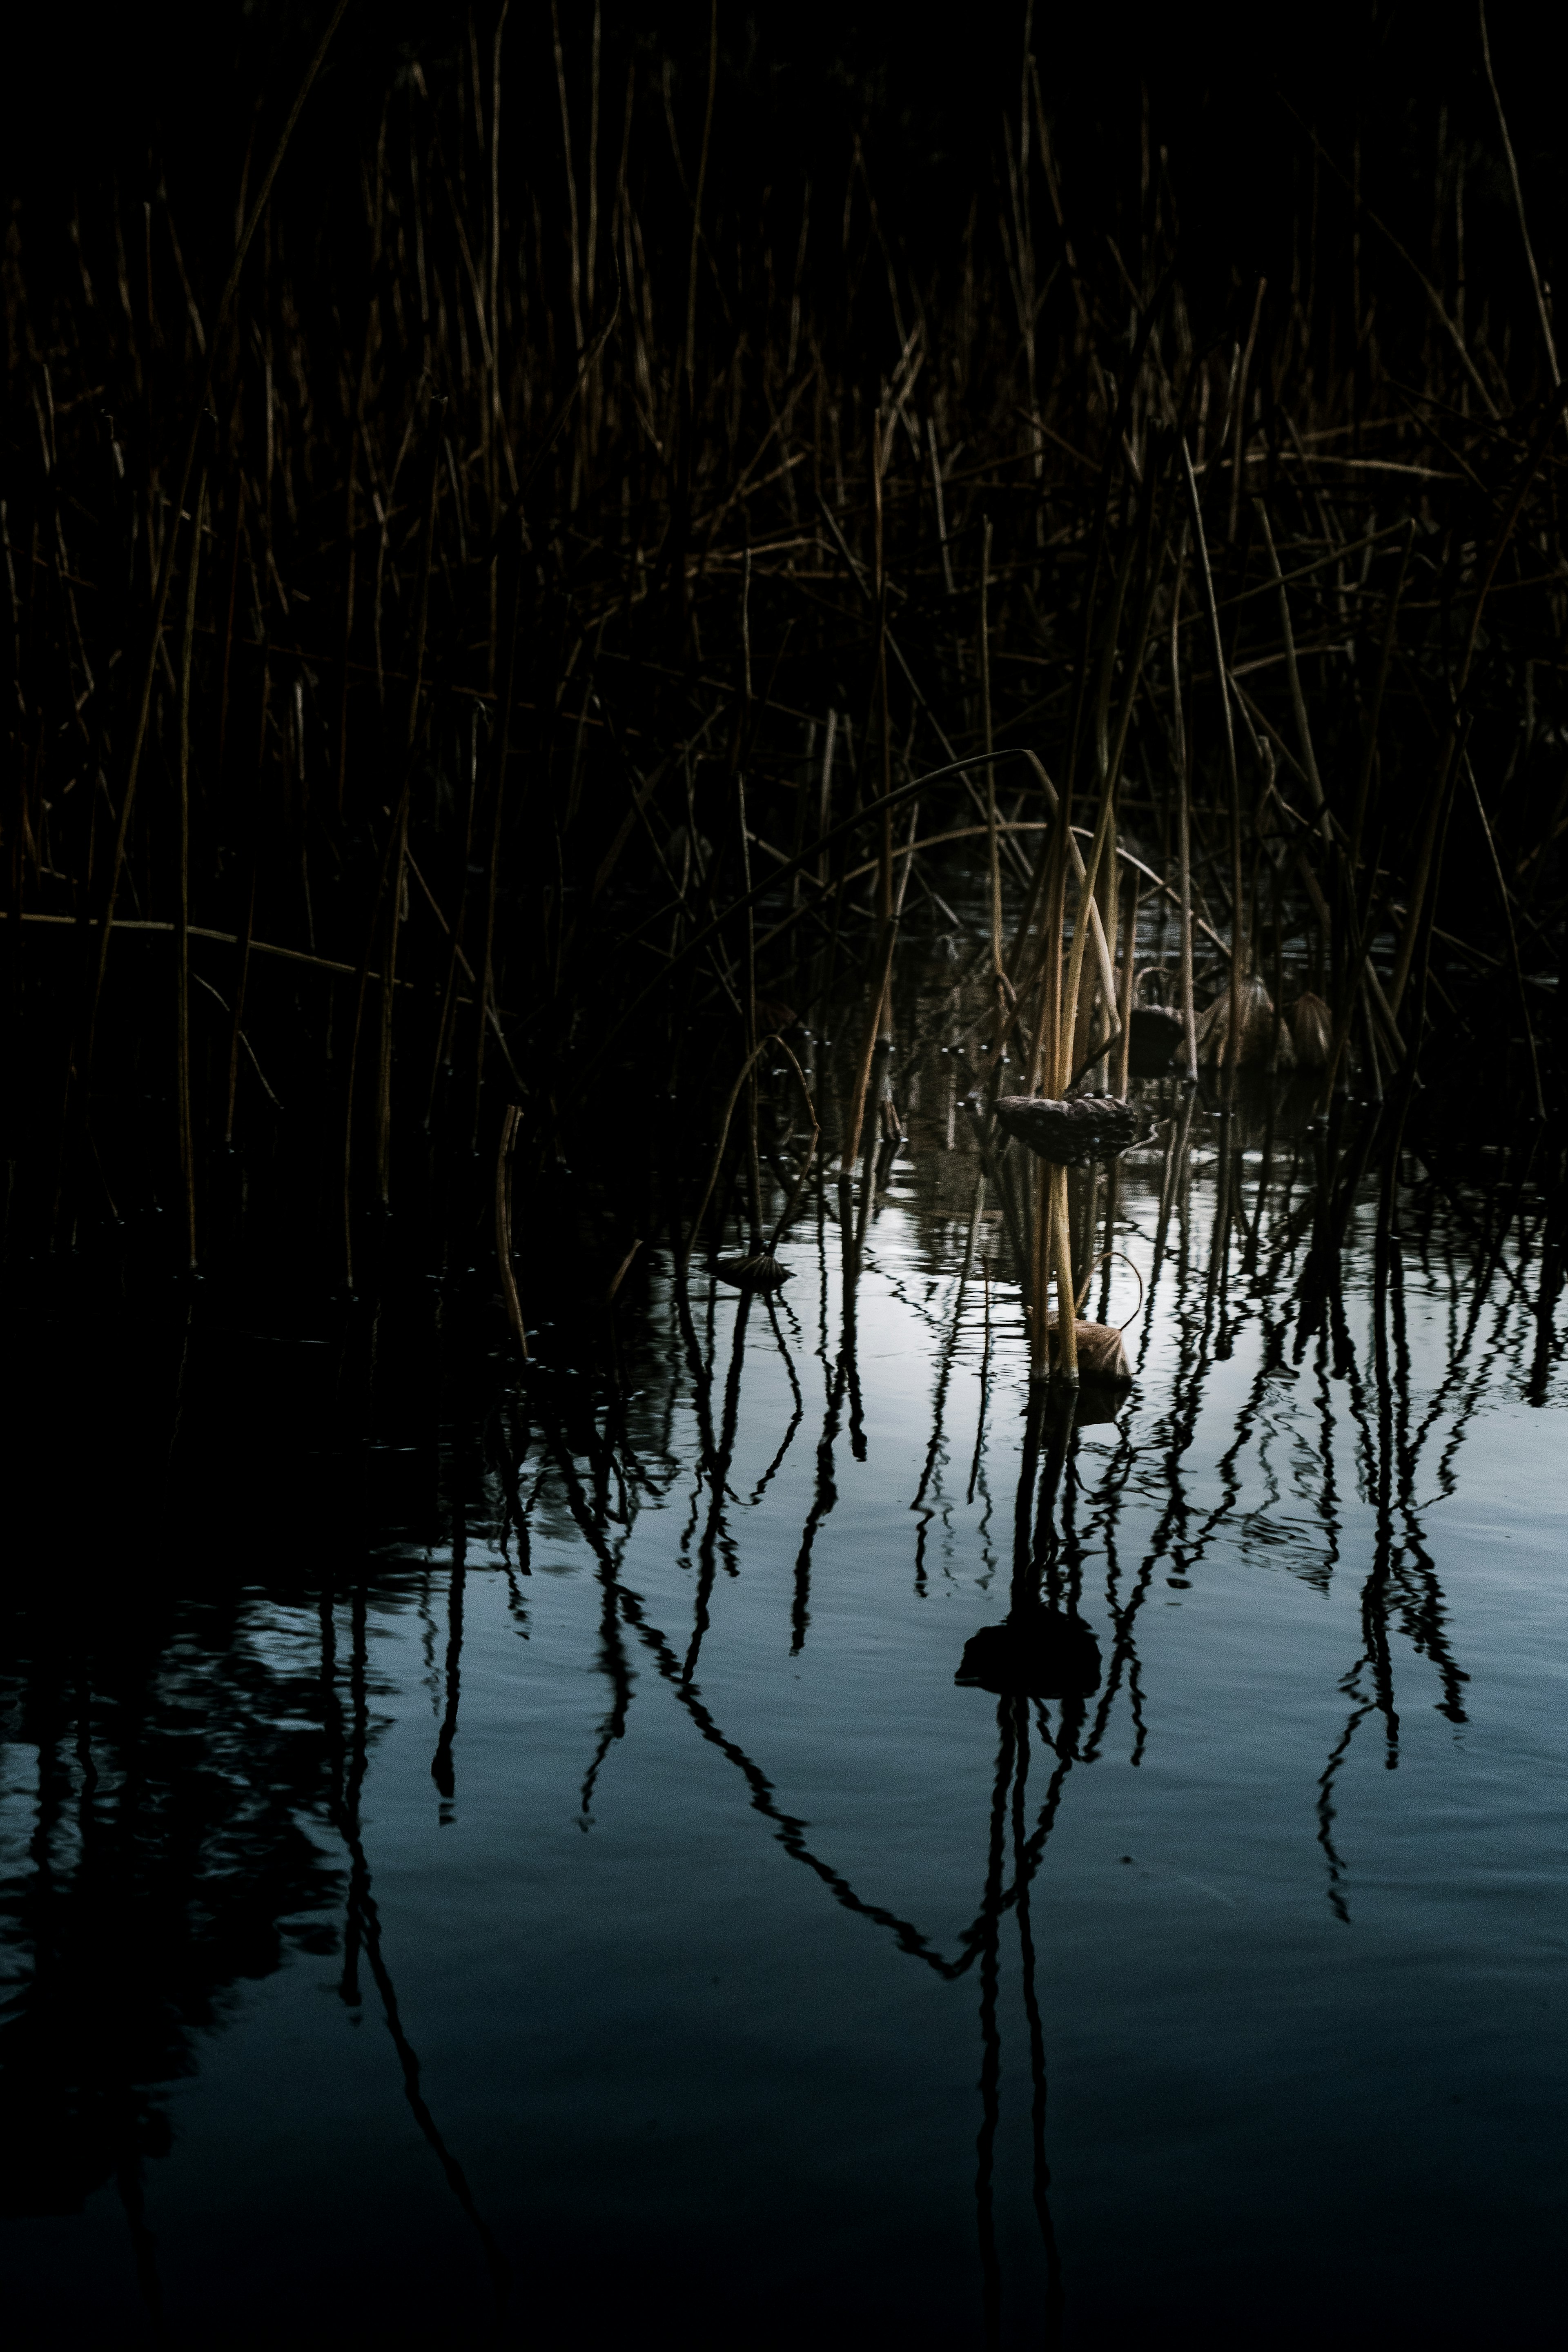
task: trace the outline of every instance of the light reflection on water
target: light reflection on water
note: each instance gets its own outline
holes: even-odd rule
[[[939,1150],[895,1171],[849,1285],[829,1192],[786,1247],[794,1278],[773,1310],[694,1278],[684,1331],[662,1260],[625,1354],[624,1427],[590,1418],[577,1377],[541,1372],[526,1412],[441,1434],[442,1540],[399,1535],[320,1592],[251,1587],[228,1609],[184,1597],[133,1681],[25,1659],[11,1682],[5,1819],[14,2003],[3,2035],[19,2116],[8,2263],[26,2340],[223,2341],[521,2340],[563,2309],[579,2341],[679,2326],[685,2342],[1089,2343],[1153,2329],[1235,2342],[1316,2334],[1535,2338],[1562,2240],[1567,1856],[1562,1377],[1532,1319],[1529,1220],[1493,1244],[1483,1198],[1418,1185],[1382,1254],[1371,1194],[1350,1212],[1341,1288],[1303,1317],[1316,1196],[1311,1134],[1236,1142],[1213,1120],[1185,1179],[1157,1146],[1122,1166],[1116,1235],[1149,1289],[1122,1410],[1030,1457],[1026,1352],[1001,1222],[982,1216],[963,1280],[975,1167]],[[1038,1590],[1077,1647],[1044,1695],[955,1682],[966,1645]],[[1110,1312],[1132,1311],[1131,1274],[1111,1264]]]

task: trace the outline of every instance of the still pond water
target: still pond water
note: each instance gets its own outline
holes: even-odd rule
[[[776,1312],[692,1276],[692,1326],[679,1328],[668,1259],[653,1250],[624,1298],[622,1443],[604,1452],[582,1380],[542,1370],[530,1422],[466,1420],[433,1376],[423,1426],[407,1381],[373,1414],[365,1459],[376,1541],[321,1570],[179,1582],[141,1639],[18,1614],[5,1675],[5,2334],[20,2344],[986,2344],[1557,2342],[1568,2182],[1568,1412],[1556,1354],[1536,1329],[1529,1208],[1493,1247],[1489,1191],[1414,1182],[1380,1274],[1372,1186],[1347,1229],[1341,1307],[1300,1329],[1314,1147],[1198,1116],[1184,1181],[1154,1142],[1122,1164],[1117,1237],[1152,1296],[1128,1335],[1136,1383],[1116,1418],[1081,1426],[1055,1480],[1026,1447],[1027,1360],[1002,1223],[942,1139],[893,1167],[850,1286],[831,1192],[796,1223]],[[1068,1623],[1068,1664],[1044,1697],[955,1679],[971,1637],[1006,1617],[1020,1572]],[[334,1342],[328,1328],[248,1332],[249,1372],[305,1399]],[[435,1287],[401,1307],[405,1358],[437,1349]],[[521,1546],[501,1455],[522,1438]],[[59,1552],[28,1576],[75,1576],[65,1496]],[[1110,1318],[1134,1312],[1131,1272],[1111,1262]]]

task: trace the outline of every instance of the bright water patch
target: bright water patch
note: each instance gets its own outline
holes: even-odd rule
[[[1568,1643],[1561,1396],[1526,1402],[1537,1347],[1511,1246],[1479,1294],[1468,1243],[1436,1213],[1378,1271],[1368,1218],[1349,1234],[1342,1304],[1297,1349],[1304,1194],[1279,1166],[1254,1231],[1256,1162],[1217,1260],[1212,1167],[1160,1223],[1158,1158],[1127,1171],[1121,1242],[1153,1287],[1130,1401],[1074,1441],[1046,1535],[1019,1484],[1028,1384],[1016,1289],[979,1254],[961,1284],[966,1227],[918,1183],[885,1202],[868,1236],[847,1339],[840,1234],[826,1211],[788,1247],[794,1277],[774,1317],[695,1276],[687,1339],[661,1265],[626,1369],[625,1444],[575,1449],[565,1377],[542,1373],[517,1488],[531,1529],[525,1563],[478,1437],[441,1441],[442,1540],[384,1530],[379,1559],[317,1587],[249,1586],[226,1607],[184,1593],[134,1675],[21,1659],[12,1676],[4,1805],[12,1999],[3,2036],[17,2126],[5,2235],[15,2341],[911,2343],[1543,2340],[1562,2252],[1568,2068]],[[1020,1556],[1093,1634],[1099,1680],[1076,1696],[1002,1696],[953,1680],[969,1637],[1005,1618]]]

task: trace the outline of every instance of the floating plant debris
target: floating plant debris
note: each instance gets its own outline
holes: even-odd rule
[[[744,1290],[763,1291],[776,1289],[790,1278],[792,1271],[770,1253],[763,1252],[743,1257],[729,1256],[713,1260],[712,1272],[726,1283]]]
[[[967,1640],[954,1681],[961,1685],[1043,1698],[1087,1695],[1098,1687],[1101,1671],[1100,1650],[1090,1629],[1079,1617],[1037,1605],[1017,1610],[1000,1624],[984,1628]]]
[[[1080,1168],[1096,1161],[1111,1160],[1147,1138],[1153,1127],[1152,1118],[1141,1107],[1107,1096],[1083,1096],[1062,1101],[1015,1096],[1000,1097],[995,1107],[998,1122],[1039,1158],[1059,1168]]]

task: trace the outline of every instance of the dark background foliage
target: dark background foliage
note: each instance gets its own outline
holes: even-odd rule
[[[1509,189],[1482,69],[1477,9],[1460,0],[1339,0],[1308,14],[1233,6],[1177,10],[1151,5],[1035,10],[1031,38],[1071,215],[1089,240],[1136,212],[1143,150],[1166,169],[1183,228],[1181,268],[1194,320],[1217,332],[1243,280],[1287,278],[1300,262],[1303,121],[1418,257],[1425,259],[1436,149],[1468,152],[1476,271],[1514,293],[1521,272]],[[804,0],[799,5],[720,8],[721,75],[711,184],[719,203],[752,218],[761,192],[840,178],[856,141],[891,216],[889,228],[921,265],[962,242],[971,194],[986,188],[1000,160],[1002,109],[1016,105],[1025,28],[1025,0],[943,15]],[[150,197],[161,184],[182,223],[202,212],[210,232],[206,266],[226,252],[240,158],[286,103],[322,11],[288,0],[248,5],[41,9],[17,39],[4,96],[7,193],[34,223],[114,180]],[[348,206],[386,88],[418,61],[433,89],[464,76],[470,13],[421,0],[351,7],[278,203],[328,223]],[[1563,194],[1555,167],[1556,107],[1538,9],[1496,0],[1488,21],[1537,242],[1549,257],[1559,244]],[[702,0],[611,1],[602,13],[606,106],[630,58],[668,58],[677,116],[690,139],[703,101],[710,17]],[[519,4],[508,19],[509,113],[529,139],[511,142],[505,166],[522,173],[530,142],[559,142],[547,7]],[[569,50],[586,43],[592,10],[575,5],[561,20]],[[1344,209],[1328,173],[1321,197],[1331,215]]]

